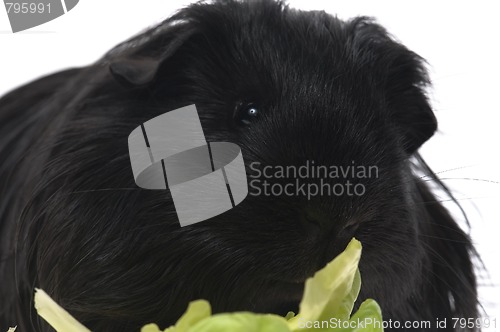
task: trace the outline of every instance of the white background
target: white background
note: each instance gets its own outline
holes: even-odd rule
[[[500,30],[498,23],[499,6],[494,2],[422,1],[362,1],[290,0],[289,4],[295,8],[324,10],[345,19],[358,15],[373,16],[404,44],[428,60],[434,85],[431,97],[439,122],[440,132],[423,147],[421,152],[434,171],[454,190],[469,215],[472,227],[471,234],[488,271],[482,274],[480,296],[488,316],[500,320],[500,267],[497,253],[500,216],[499,152],[500,132],[498,128],[500,87],[500,49],[498,45]],[[0,95],[39,76],[65,68],[85,65],[94,61],[114,45],[149,26],[160,21],[191,1],[148,0],[129,2],[114,0],[82,0],[75,8],[60,18],[24,32],[11,33],[6,12],[0,7]]]

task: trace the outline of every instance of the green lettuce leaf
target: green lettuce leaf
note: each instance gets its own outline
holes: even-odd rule
[[[304,295],[299,307],[299,314],[290,312],[284,317],[272,314],[260,314],[248,312],[224,313],[212,315],[210,304],[204,300],[197,300],[190,303],[186,311],[175,325],[163,330],[155,324],[146,324],[140,332],[304,332],[308,331],[321,332],[379,332],[383,331],[381,310],[377,303],[371,299],[364,301],[357,312],[351,316],[354,304],[358,296],[361,285],[361,278],[358,266],[362,250],[360,241],[352,239],[345,250],[332,261],[305,282]],[[86,332],[90,331],[56,303],[42,290],[37,290],[35,294],[35,307],[40,315],[59,332]],[[346,323],[337,328],[328,323],[326,327],[315,328],[314,322],[330,322],[332,321]],[[303,322],[309,322],[311,326],[306,326]]]
[[[35,289],[34,305],[39,315],[43,318],[58,332],[90,332],[90,330],[88,329],[74,318],[65,310],[61,307],[41,289]]]
[[[344,251],[311,278],[306,280],[303,298],[300,304],[299,310],[299,314],[289,320],[290,327],[294,330],[298,330],[298,326],[299,320],[306,321],[314,321],[327,320],[334,318],[345,320],[349,319],[355,301],[359,293],[361,282],[359,271],[357,269],[361,254],[361,243],[355,239],[352,239]]]

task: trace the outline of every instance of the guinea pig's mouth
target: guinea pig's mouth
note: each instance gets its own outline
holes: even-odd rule
[[[270,279],[271,283],[272,282],[283,284],[305,284],[303,283],[307,280],[305,279],[297,278],[295,279]]]
[[[284,316],[291,311],[298,313],[299,304],[302,298],[304,289],[304,281],[292,280],[293,281],[269,280],[268,284],[268,288],[265,304],[262,311],[265,312],[273,313]]]

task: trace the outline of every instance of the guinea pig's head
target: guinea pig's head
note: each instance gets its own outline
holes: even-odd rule
[[[411,156],[436,131],[436,121],[423,91],[428,83],[422,59],[389,36],[384,29],[366,17],[343,21],[323,12],[296,11],[273,1],[220,1],[210,4],[196,4],[182,10],[161,25],[113,49],[95,68],[110,68],[88,96],[75,105],[78,111],[61,136],[69,139],[57,144],[50,185],[58,185],[43,207],[44,226],[35,239],[39,252],[36,282],[91,328],[136,327],[153,320],[163,325],[174,323],[191,300],[202,298],[209,300],[215,311],[247,310],[282,313],[297,309],[305,280],[341,252],[353,236],[364,244],[360,268],[363,278],[362,297],[371,296],[388,306],[394,300],[387,294],[404,297],[421,261]],[[223,214],[186,227],[180,227],[169,190],[148,190],[135,187],[128,155],[127,138],[132,129],[159,114],[195,103],[207,141],[236,143],[243,151],[250,192],[243,202]],[[305,165],[310,170],[328,167],[328,176],[279,176],[279,168],[291,171]],[[279,189],[289,184],[287,193]],[[315,191],[323,185],[323,194]]]

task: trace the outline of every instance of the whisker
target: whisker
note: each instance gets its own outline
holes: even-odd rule
[[[458,170],[461,170],[467,168],[473,167],[473,165],[468,165],[470,166],[465,166],[457,167],[440,171],[436,172],[434,172],[434,175],[442,174],[443,173],[450,172]],[[418,178],[422,179],[426,177],[429,177],[433,175],[431,174],[425,174],[421,176]]]
[[[495,184],[500,184],[500,182],[498,181],[491,180],[487,179],[475,178],[440,178],[441,181],[446,180],[444,181],[451,180],[463,180],[472,181],[485,182]],[[423,180],[426,181],[430,181],[428,180]]]
[[[96,189],[84,190],[74,191],[70,192],[70,194],[81,193],[101,192],[106,191],[129,191],[138,190],[142,190],[144,189],[137,187],[139,188],[106,188]]]

